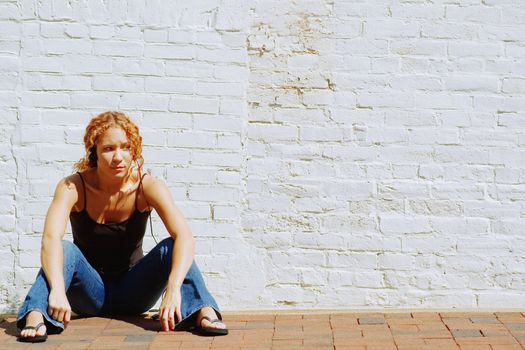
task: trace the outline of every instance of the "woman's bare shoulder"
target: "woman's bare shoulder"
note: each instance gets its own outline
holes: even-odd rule
[[[67,203],[72,206],[75,204],[78,199],[82,184],[80,178],[78,174],[72,174],[61,179],[57,184],[53,200],[54,203]]]
[[[57,189],[59,189],[71,191],[77,191],[81,185],[82,181],[78,173],[76,173],[65,177],[60,180],[57,185]]]
[[[164,180],[148,173],[144,175],[142,182],[145,191],[154,191],[159,188],[166,187],[166,184]]]
[[[153,175],[147,174],[143,179],[143,190],[146,197],[147,201],[155,207],[155,205],[161,205],[167,201],[172,201],[171,196],[171,192],[164,180]]]

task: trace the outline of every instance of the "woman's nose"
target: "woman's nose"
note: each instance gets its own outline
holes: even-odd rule
[[[121,150],[117,148],[114,154],[114,157],[112,157],[116,160],[121,160],[122,158]]]

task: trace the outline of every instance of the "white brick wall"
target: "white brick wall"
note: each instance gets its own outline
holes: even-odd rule
[[[202,0],[189,6],[173,1],[52,2],[4,1],[0,5],[0,191],[0,312],[14,311],[30,285],[39,264],[38,251],[44,216],[57,180],[71,172],[72,163],[82,155],[82,131],[90,117],[108,109],[123,110],[138,122],[144,136],[146,167],[167,180],[197,239],[197,260],[214,295],[225,309],[411,307],[524,307],[525,273],[523,223],[525,212],[525,63],[525,2],[515,0],[459,0],[427,2],[396,0],[313,0],[294,2],[270,0]],[[167,236],[158,218],[154,224],[157,237]],[[146,235],[145,247],[150,249],[154,241]]]

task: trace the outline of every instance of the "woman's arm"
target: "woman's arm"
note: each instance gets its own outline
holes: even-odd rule
[[[62,323],[66,326],[70,319],[71,313],[71,309],[66,296],[63,273],[63,249],[62,240],[65,233],[66,224],[71,210],[78,198],[78,192],[72,180],[73,175],[60,181],[57,185],[53,199],[46,216],[42,239],[41,260],[43,270],[50,287],[49,304],[48,312],[52,318]]]
[[[174,329],[175,323],[174,316],[177,316],[178,321],[181,321],[180,306],[180,289],[184,279],[194,259],[195,247],[195,242],[191,231],[185,219],[180,211],[175,204],[170,191],[166,184],[161,180],[147,175],[143,180],[144,192],[147,201],[157,212],[174,241],[171,270],[168,282],[165,296],[162,301],[159,314],[163,330]]]

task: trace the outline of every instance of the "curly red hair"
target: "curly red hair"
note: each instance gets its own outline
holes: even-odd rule
[[[109,128],[116,127],[121,128],[125,133],[131,145],[131,152],[133,160],[137,162],[139,168],[139,172],[144,161],[142,155],[142,138],[139,133],[139,128],[123,112],[107,111],[91,119],[86,128],[84,139],[84,144],[87,155],[74,164],[74,170],[81,172],[97,166],[96,151],[96,145],[98,140]]]

